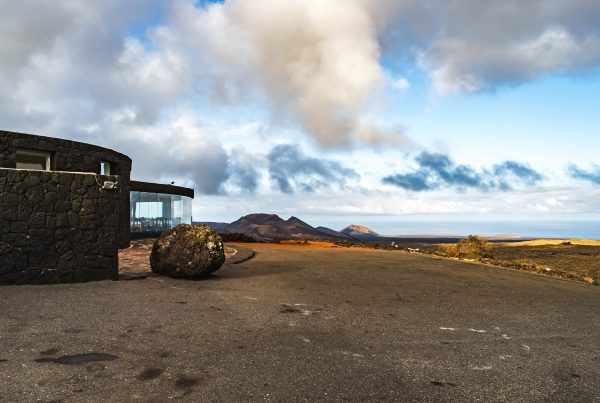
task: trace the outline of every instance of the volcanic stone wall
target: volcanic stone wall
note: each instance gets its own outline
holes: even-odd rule
[[[122,188],[111,190],[102,190],[100,185],[105,181],[121,182],[120,176],[103,176],[94,174],[7,169],[0,168],[0,284],[18,284],[80,282],[118,278],[118,248],[121,229],[119,224],[124,220],[128,221],[128,214],[123,218],[122,198],[124,192],[129,199],[129,191]]]
[[[119,232],[117,239],[119,248],[127,248],[130,244],[130,227],[129,218],[130,198],[129,194],[130,184],[131,159],[127,156],[113,150],[85,143],[43,136],[0,130],[0,168],[16,168],[16,151],[20,149],[42,151],[51,153],[51,171],[100,173],[100,161],[111,162],[111,175],[118,175],[120,201],[119,205],[121,221],[118,226]]]

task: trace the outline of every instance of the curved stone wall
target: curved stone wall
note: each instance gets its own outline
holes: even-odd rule
[[[0,130],[0,168],[16,168],[16,150],[30,150],[47,152],[51,153],[51,171],[90,173],[100,174],[100,168],[101,162],[111,162],[111,175],[118,175],[119,189],[119,206],[121,220],[118,225],[119,230],[117,238],[118,248],[126,248],[130,245],[129,214],[129,200],[131,161],[129,157],[113,150],[85,143],[50,137]]]
[[[23,149],[45,151],[53,153],[53,158],[51,170],[56,171],[100,173],[100,161],[109,161],[115,163],[115,171],[110,174],[127,176],[129,179],[131,168],[131,159],[127,156],[113,150],[85,143],[50,137],[0,130],[0,167],[9,168],[16,168],[16,150]]]
[[[122,180],[117,176],[104,176],[93,174],[10,169],[0,168],[0,284],[21,284],[79,282],[118,278],[118,241],[121,234],[121,224],[124,219],[128,224],[128,213],[123,217],[122,200],[123,193],[129,198],[129,191],[122,188],[104,190],[101,185],[106,181],[116,182]]]

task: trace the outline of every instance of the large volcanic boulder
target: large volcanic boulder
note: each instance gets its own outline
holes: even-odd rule
[[[225,260],[223,244],[220,235],[206,225],[194,225],[182,224],[170,230],[165,231],[154,243],[150,258],[151,269],[155,273],[177,278],[197,279],[207,276],[221,267]]]

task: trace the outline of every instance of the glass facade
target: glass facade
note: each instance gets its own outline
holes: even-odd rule
[[[174,227],[180,224],[192,224],[192,198],[184,196],[168,194],[134,191],[130,191],[130,231],[133,233],[146,232],[160,232]]]

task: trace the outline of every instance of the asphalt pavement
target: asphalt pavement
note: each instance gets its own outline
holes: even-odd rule
[[[269,249],[257,249],[254,258],[225,266],[206,281],[188,281],[155,276],[137,280],[44,286],[0,286],[0,401],[67,401],[224,401],[470,401],[553,402],[600,401],[600,287],[566,281],[499,268],[389,251],[336,249],[321,250],[273,246]]]

